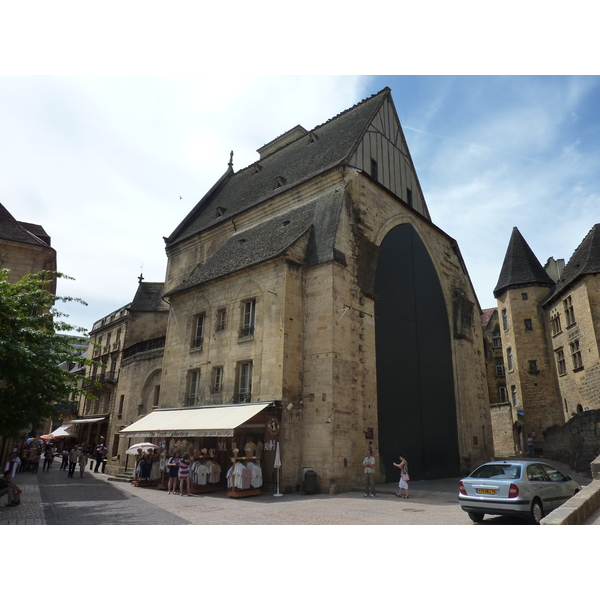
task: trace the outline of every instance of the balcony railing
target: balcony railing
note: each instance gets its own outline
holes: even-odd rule
[[[244,326],[240,331],[239,337],[245,337],[252,336],[254,333],[254,326]]]
[[[248,392],[243,392],[245,393],[239,393],[234,396],[233,403],[250,403],[252,398],[252,394]]]
[[[140,353],[152,350],[160,349],[164,348],[165,344],[165,336],[156,338],[139,342],[123,350],[123,359],[125,359]]]

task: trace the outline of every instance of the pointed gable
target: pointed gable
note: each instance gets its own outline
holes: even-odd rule
[[[18,222],[4,206],[0,202],[0,239],[40,246],[50,246],[50,238],[40,225]]]
[[[515,226],[512,233],[497,285],[494,290],[494,296],[497,298],[510,288],[515,288],[531,286],[550,287],[554,285],[553,281],[548,275],[519,231]]]
[[[565,267],[553,293],[552,298],[557,296],[580,277],[587,274],[595,274],[600,273],[600,224],[596,224],[590,231],[573,254],[571,258]],[[551,298],[545,302],[550,302]]]
[[[416,200],[414,208],[429,218],[393,103],[390,88],[385,89],[336,116],[309,132],[299,125],[260,149],[261,157],[259,161],[234,174],[230,171],[210,190],[169,237],[165,240],[168,247],[236,215],[339,165],[348,164],[360,169],[369,175],[370,156],[379,156],[377,148],[387,151],[396,144],[392,168],[388,169],[385,160],[381,159],[380,172],[382,176],[380,183],[391,185],[387,188],[409,204],[406,189],[411,191]],[[369,142],[364,141],[368,133]]]

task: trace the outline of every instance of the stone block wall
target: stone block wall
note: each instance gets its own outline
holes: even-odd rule
[[[576,415],[564,424],[545,433],[543,444],[544,457],[561,462],[568,465],[577,472],[591,475],[590,465],[600,453],[600,409],[581,412]]]

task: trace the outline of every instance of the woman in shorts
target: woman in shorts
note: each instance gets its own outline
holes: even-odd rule
[[[191,463],[189,459],[189,455],[186,451],[183,456],[179,462],[179,470],[178,475],[180,490],[180,495],[183,496],[184,483],[187,487],[187,495],[192,496],[190,489],[190,471]]]

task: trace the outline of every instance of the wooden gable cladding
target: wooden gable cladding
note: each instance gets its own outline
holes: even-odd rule
[[[388,96],[372,120],[349,161],[350,165],[367,173],[418,212],[429,219],[429,214],[396,111],[392,99]]]

